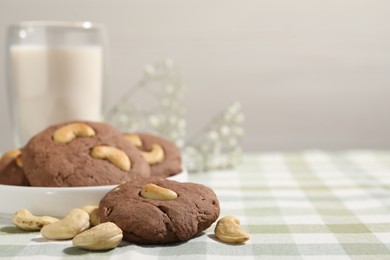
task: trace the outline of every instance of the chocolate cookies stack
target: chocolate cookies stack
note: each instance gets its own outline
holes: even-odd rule
[[[23,149],[15,150],[5,153],[0,161],[0,184],[48,187],[65,187],[111,185],[123,183],[138,177],[158,176],[163,178],[176,175],[182,171],[180,151],[174,143],[162,137],[143,133],[123,134],[113,127],[104,123],[75,121],[51,126],[45,130],[31,138]]]

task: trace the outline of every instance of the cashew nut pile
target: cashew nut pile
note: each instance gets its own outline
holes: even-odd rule
[[[29,211],[25,209],[21,209],[14,214],[12,220],[15,225],[19,228],[26,231],[40,231],[43,237],[49,240],[61,240],[72,239],[73,246],[88,250],[107,250],[116,248],[122,240],[123,236],[122,230],[115,224],[111,222],[100,223],[97,206],[85,205],[82,209],[78,208],[72,209],[62,220],[48,216],[35,216]],[[214,231],[216,238],[224,242],[232,244],[241,244],[250,239],[249,234],[240,228],[240,221],[233,216],[225,216],[218,221]],[[177,198],[177,194],[173,191],[150,183],[145,185],[141,191],[140,196],[146,199],[161,200],[173,200]]]
[[[35,216],[29,211],[25,209],[21,209],[14,214],[12,219],[14,224],[19,228],[26,231],[40,231],[43,237],[50,240],[59,240],[72,239],[73,246],[89,250],[108,250],[117,247],[121,241],[123,236],[122,230],[112,222],[106,222],[101,224],[97,214],[97,207],[88,205],[81,209],[77,208],[73,209],[62,220],[47,216]]]

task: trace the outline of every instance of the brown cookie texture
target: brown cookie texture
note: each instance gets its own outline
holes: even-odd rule
[[[150,167],[145,161],[137,148],[123,140],[123,135],[110,125],[104,123],[80,121],[75,121],[54,125],[49,127],[32,138],[30,140],[24,148],[22,155],[25,173],[29,181],[32,186],[57,187],[88,186],[110,185],[124,183],[140,176],[150,176]],[[110,161],[105,159],[94,158],[91,154],[93,147],[102,146],[107,146],[114,147],[124,152],[130,160],[131,164],[130,170],[126,171],[120,168]],[[95,132],[94,136],[84,137],[80,136],[75,138],[69,142],[63,143],[56,142],[53,138],[55,131],[72,123],[81,123],[90,126]]]
[[[30,186],[30,184],[24,172],[23,167],[22,165],[17,165],[19,164],[15,161],[18,156],[19,158],[21,150],[17,149],[7,152],[1,156],[0,161],[0,184],[8,185],[25,186]],[[15,154],[15,153],[19,154],[16,158],[11,154]]]
[[[133,134],[125,134],[125,138],[128,135],[138,135],[142,143],[140,146],[135,144],[142,152],[151,152],[152,148],[154,144],[160,145],[163,150],[164,156],[163,160],[161,162],[149,164],[151,168],[151,176],[168,177],[173,176],[178,174],[182,172],[182,167],[181,154],[179,148],[171,141],[163,137],[155,135],[144,133],[135,133]]]
[[[113,222],[121,228],[126,241],[138,244],[167,244],[185,241],[211,226],[211,224],[217,220],[220,212],[219,201],[213,190],[203,185],[192,183],[181,183],[157,177],[151,177],[147,178],[140,178],[132,182],[126,183],[119,186],[108,193],[100,202],[99,209],[100,221],[105,222],[109,221]],[[178,197],[172,200],[163,201],[151,199],[146,199],[140,196],[140,192],[145,185],[151,183],[171,190],[177,193]]]

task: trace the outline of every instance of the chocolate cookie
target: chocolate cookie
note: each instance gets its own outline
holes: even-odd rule
[[[150,167],[145,161],[137,148],[130,143],[125,141],[123,135],[114,128],[107,124],[94,122],[86,122],[78,121],[55,125],[48,128],[35,136],[28,142],[23,151],[22,156],[25,173],[32,186],[60,187],[65,186],[90,186],[118,184],[129,181],[138,176],[150,176]]]
[[[147,178],[140,178],[132,182],[126,183],[119,186],[108,193],[100,202],[99,209],[100,221],[105,222],[109,221],[113,222],[123,230],[124,240],[139,244],[165,244],[185,241],[206,229],[218,218],[220,211],[219,202],[214,192],[205,186],[193,183],[181,183],[156,177],[151,177]]]
[[[29,182],[26,177],[24,172],[22,163],[21,158],[21,149],[16,149],[7,152],[3,154],[3,155],[0,159],[0,184],[10,185],[25,186],[30,186]]]
[[[174,143],[167,139],[159,136],[143,133],[135,133],[133,134],[125,134],[126,139],[130,141],[134,145],[140,149],[145,159],[149,164],[151,168],[151,176],[168,177],[173,176],[177,174],[182,172],[181,156],[180,151]]]

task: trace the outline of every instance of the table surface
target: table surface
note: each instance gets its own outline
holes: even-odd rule
[[[244,245],[230,245],[217,241],[213,235],[214,224],[199,236],[184,243],[165,246],[141,246],[125,243],[113,250],[102,252],[90,252],[73,247],[70,241],[48,241],[42,238],[39,232],[22,232],[3,219],[0,224],[0,256],[9,259],[20,259],[35,256],[39,259],[67,258],[116,259],[221,259],[304,259],[330,259],[390,259],[390,151],[377,151],[355,150],[337,152],[311,151],[283,153],[279,152],[254,154],[245,154],[242,162],[236,169],[203,173],[190,174],[190,181],[204,184],[214,189],[220,201],[221,209],[221,216],[234,215],[241,220],[242,227],[250,233],[251,239]]]

